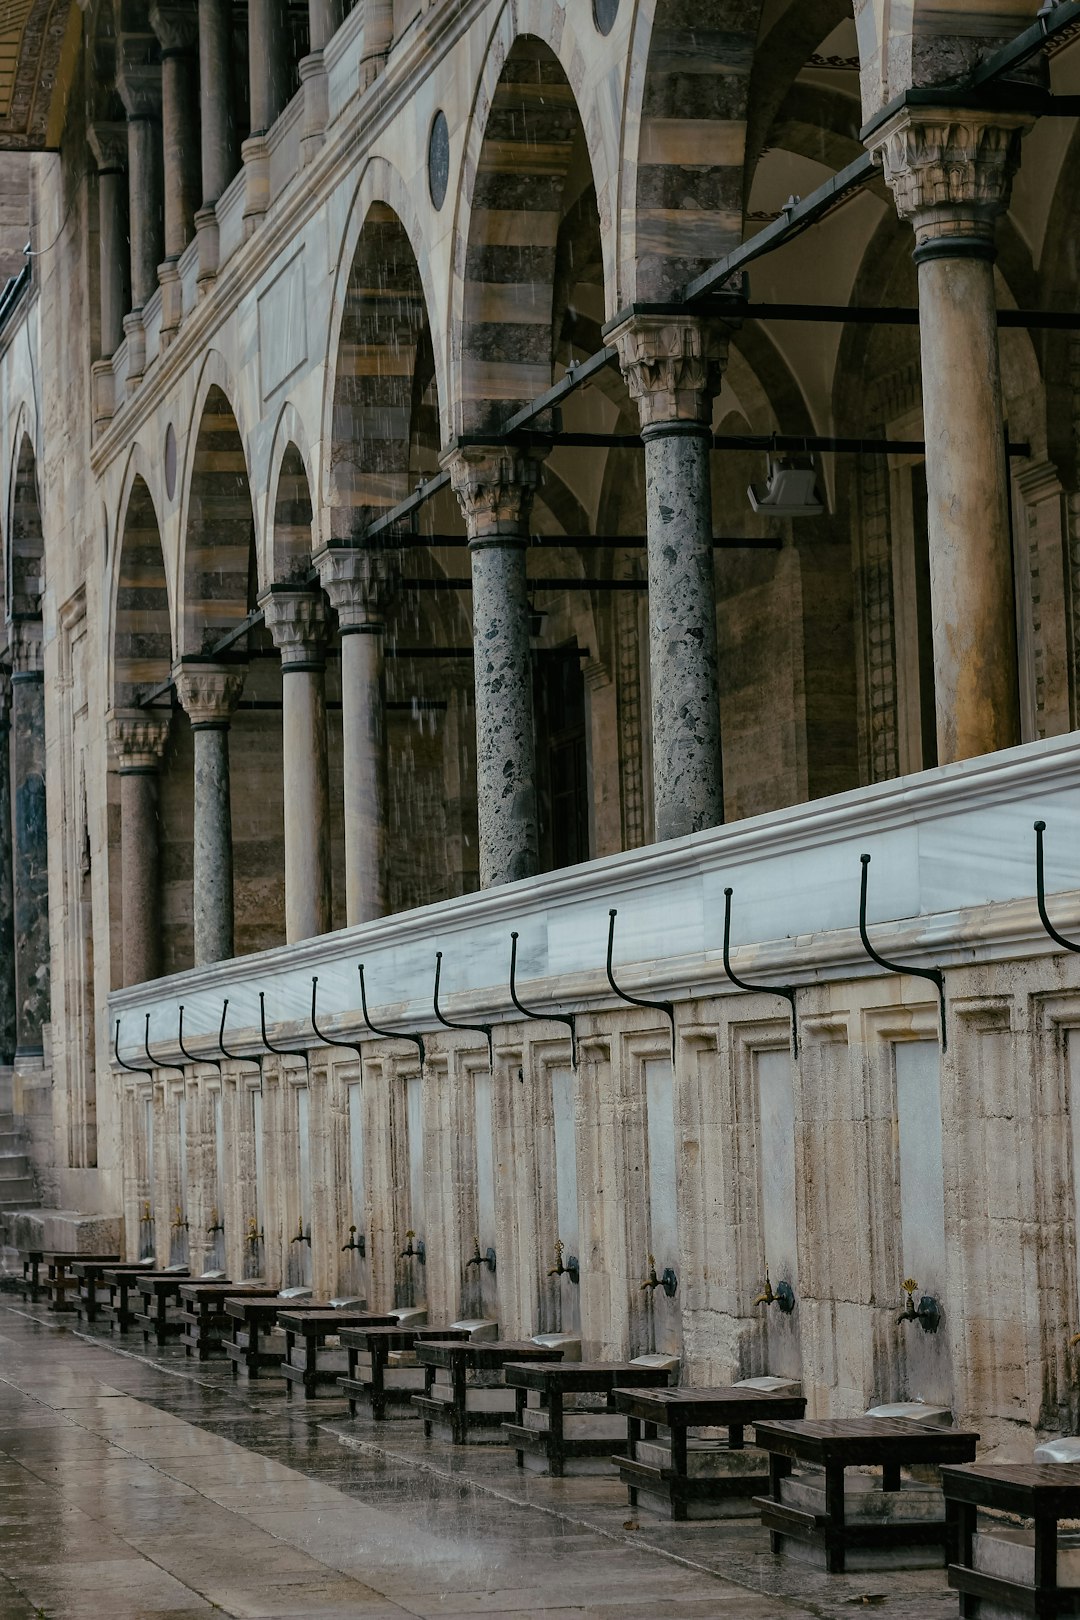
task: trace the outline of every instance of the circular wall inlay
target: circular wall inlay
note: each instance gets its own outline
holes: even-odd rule
[[[166,428],[164,451],[164,465],[167,496],[170,500],[174,497],[176,484],[177,462],[177,452],[175,431],[171,421]]]
[[[601,34],[606,35],[611,31],[617,16],[619,0],[593,0],[593,13],[595,26]]]
[[[441,209],[447,193],[449,174],[450,150],[448,125],[444,112],[440,109],[435,115],[430,128],[428,154],[428,174],[431,199],[436,209]]]

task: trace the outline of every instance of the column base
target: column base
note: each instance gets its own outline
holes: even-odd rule
[[[126,382],[127,392],[132,392],[135,386],[141,379],[145,371],[146,361],[146,337],[141,308],[130,313],[123,318],[123,326],[128,347],[128,365]]]
[[[215,279],[220,266],[220,234],[215,204],[197,210],[194,217],[198,258],[197,287],[199,298],[205,296],[209,286]]]
[[[100,432],[112,418],[116,407],[115,396],[115,379],[111,357],[94,361],[91,365],[93,426],[95,433]]]
[[[242,143],[241,154],[245,177],[245,200],[243,214],[244,233],[245,239],[250,236],[258,220],[267,211],[270,201],[270,159],[267,139],[262,135],[253,135]]]
[[[304,95],[303,131],[300,148],[302,165],[307,165],[315,158],[325,142],[325,134],[329,116],[328,79],[322,50],[314,51],[299,62],[299,76]]]
[[[160,346],[163,351],[169,346],[178,334],[183,316],[183,291],[177,260],[169,259],[158,266],[157,273],[161,296],[162,319],[160,333]]]

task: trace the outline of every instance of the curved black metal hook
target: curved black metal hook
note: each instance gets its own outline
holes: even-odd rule
[[[875,950],[868,937],[866,926],[866,914],[868,869],[871,859],[870,854],[862,853],[861,858],[861,883],[859,928],[863,946],[870,958],[887,971],[895,974],[916,976],[935,984],[938,991],[940,1016],[941,1049],[943,1053],[947,1050],[947,1029],[944,973],[939,969],[897,964],[888,960]]]
[[[181,1066],[162,1060],[152,1053],[149,1047],[149,1031],[151,1016],[149,1010],[145,1016],[144,1039],[144,1048],[147,1061],[157,1069],[162,1069],[180,1073],[186,1079],[186,1070]]]
[[[676,1062],[676,1031],[674,1006],[671,1002],[659,1000],[649,1000],[633,996],[623,991],[615,981],[612,966],[615,920],[618,914],[616,909],[610,909],[609,914],[609,927],[607,948],[606,969],[608,982],[612,990],[620,999],[628,1004],[663,1012],[670,1022],[671,1034],[672,1064]]]
[[[418,1050],[420,1071],[423,1072],[426,1055],[425,1043],[419,1034],[393,1032],[373,1025],[368,1013],[364,972],[364,964],[360,963],[358,967],[360,981],[362,1012],[365,1024],[369,1031],[377,1037],[401,1040],[414,1044]]]
[[[317,1039],[324,1045],[346,1049],[354,1052],[358,1059],[360,1066],[360,1077],[362,1082],[363,1072],[363,1054],[361,1045],[357,1042],[352,1042],[329,1036],[320,1029],[316,1019],[317,976],[312,976],[312,997],[310,1021]]]
[[[794,987],[761,984],[753,985],[737,976],[732,969],[730,959],[730,932],[733,888],[725,887],[725,914],[723,952],[723,962],[726,975],[736,987],[751,992],[771,993],[783,998],[790,1004],[791,1014],[793,1057],[797,1060],[799,1052],[796,994]]]
[[[261,1039],[268,1053],[280,1057],[294,1057],[303,1059],[310,1080],[310,1058],[307,1050],[284,1049],[276,1047],[269,1041],[266,1028],[265,999],[264,992],[259,991]]]
[[[433,1004],[434,1014],[439,1023],[450,1029],[480,1033],[485,1036],[489,1055],[489,1067],[492,1073],[494,1069],[493,1054],[493,1031],[491,1025],[483,1024],[475,1025],[453,1022],[443,1016],[439,1007],[439,991],[443,953],[437,950]]]
[[[1044,846],[1043,836],[1046,830],[1046,823],[1038,820],[1034,825],[1036,836],[1036,859],[1037,899],[1040,918],[1045,930],[1051,939],[1065,950],[1080,953],[1080,944],[1069,940],[1054,927],[1049,918],[1046,907],[1045,897]]]
[[[154,1070],[133,1065],[125,1061],[120,1055],[119,1045],[120,1021],[118,1018],[115,1025],[114,1044],[114,1057],[120,1067],[130,1072],[147,1076],[153,1081],[155,1074]]]
[[[259,1072],[260,1089],[263,1081],[263,1060],[261,1054],[257,1054],[250,1057],[230,1052],[224,1045],[225,1024],[229,1002],[226,997],[223,1003],[218,1039],[219,1049],[226,1060],[236,1062],[250,1062],[254,1064]]]
[[[516,971],[518,931],[511,932],[512,946],[509,989],[512,1002],[516,1009],[527,1019],[558,1022],[567,1026],[570,1032],[571,1052],[571,1065],[576,1071],[577,1065],[576,1021],[573,1014],[562,1015],[552,1012],[542,1014],[532,1011],[524,1006],[518,998],[516,987]]]
[[[193,1064],[203,1063],[215,1067],[220,1076],[222,1072],[220,1062],[212,1057],[197,1057],[186,1048],[183,1038],[184,1006],[180,1004],[178,1010],[179,1021],[178,1028],[178,1046],[184,1056]]]

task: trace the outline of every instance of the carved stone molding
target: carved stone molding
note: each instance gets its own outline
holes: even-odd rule
[[[678,421],[710,423],[713,400],[721,385],[732,332],[726,323],[638,315],[633,317],[612,335],[629,391],[638,406],[642,429]]]
[[[128,136],[126,123],[97,121],[88,126],[87,139],[99,171],[126,171],[128,158]]]
[[[875,133],[871,149],[892,192],[899,216],[914,224],[919,245],[947,236],[992,237],[996,218],[1008,208],[1012,182],[1020,163],[1020,141],[1033,120],[1024,114],[967,112],[933,109],[905,109]]]
[[[207,726],[226,728],[243,690],[245,670],[208,665],[179,666],[175,673],[176,691],[193,727]]]
[[[34,619],[14,621],[11,626],[9,654],[12,674],[39,674],[44,670],[42,621]]]
[[[281,656],[282,670],[288,670],[290,666],[320,664],[324,661],[327,630],[326,610],[320,594],[307,590],[284,590],[271,588],[259,597],[259,606],[263,609],[265,625],[270,631]]]
[[[167,0],[167,4],[159,0],[151,0],[149,11],[150,24],[164,52],[169,53],[191,53],[198,43],[198,25],[196,5],[190,0]]]
[[[144,63],[126,63],[117,71],[116,88],[129,120],[142,118],[161,119],[161,69],[159,65]]]
[[[4,666],[0,666],[0,728],[4,727],[10,719],[11,707],[11,693],[10,670]]]
[[[344,547],[326,547],[313,558],[318,570],[322,587],[337,614],[341,633],[368,627],[375,628],[383,623],[396,587],[397,569],[393,557],[388,553],[356,546]]]
[[[454,449],[442,459],[443,466],[449,471],[453,490],[459,501],[471,543],[500,538],[523,540],[531,511],[533,497],[538,486],[544,451],[519,451],[511,447],[470,446]]]
[[[108,718],[107,731],[109,745],[121,773],[158,769],[169,733],[170,719],[166,715],[153,716],[143,711],[130,714],[116,713]]]

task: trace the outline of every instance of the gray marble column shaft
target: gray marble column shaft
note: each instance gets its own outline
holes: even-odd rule
[[[164,236],[163,229],[162,184],[163,158],[161,127],[157,118],[139,111],[128,118],[129,231],[131,270],[131,296],[133,309],[141,309],[157,289],[157,267],[163,256]]]
[[[634,320],[615,335],[627,381],[641,415],[646,471],[654,828],[657,841],[683,836],[722,823],[724,810],[710,468],[711,408],[727,350],[727,332],[703,324],[658,317]]]
[[[169,732],[169,719],[143,710],[115,714],[109,721],[109,741],[117,762],[120,784],[121,834],[121,881],[123,981],[125,985],[140,984],[161,975],[161,927],[159,803],[159,763]]]
[[[22,653],[16,653],[11,681],[12,701],[12,756],[14,820],[14,867],[13,878],[16,1008],[16,1056],[37,1057],[43,1053],[43,1026],[50,1019],[50,956],[48,898],[48,850],[45,769],[45,704],[39,625],[34,633],[22,626],[25,639]]]
[[[252,136],[265,134],[284,108],[288,95],[291,40],[289,35],[287,12],[283,0],[249,0],[248,11],[249,53],[250,121]]]
[[[9,671],[0,668],[0,1065],[10,1064],[14,1055],[16,1040],[16,1009],[11,791],[10,757],[11,737],[11,692]]]
[[[346,545],[324,549],[315,559],[322,586],[337,614],[341,640],[341,680],[346,889],[346,919],[349,926],[383,916],[387,909],[386,852],[388,807],[385,720],[385,614],[392,583],[388,555]]]
[[[343,18],[343,9],[340,0],[308,0],[310,49],[313,53],[324,49],[340,25]]]
[[[327,725],[325,695],[325,612],[320,593],[273,587],[259,598],[267,625],[281,654],[282,672],[286,942],[290,943],[328,933],[332,922]]]
[[[162,117],[164,168],[164,246],[166,259],[178,259],[192,238],[194,213],[198,205],[201,180],[197,109],[196,65],[193,50],[174,48],[162,53]]]
[[[129,279],[122,271],[128,260],[124,214],[126,177],[122,169],[101,170],[98,180],[101,350],[103,357],[110,357],[123,341],[123,317],[127,312],[128,296],[127,285]]]
[[[232,21],[230,0],[198,0],[202,202],[204,209],[217,202],[238,170],[238,156],[231,84]]]
[[[243,673],[237,669],[224,670],[191,665],[177,673],[177,693],[191,721],[194,745],[193,905],[194,958],[196,966],[227,960],[234,954],[234,910],[231,799],[228,732],[229,718],[242,691]]]
[[[466,520],[472,565],[474,672],[477,740],[477,780],[481,886],[486,888],[530,877],[539,868],[530,623],[525,555],[532,498],[539,479],[539,462],[507,450],[470,449],[451,453],[447,464]]]

